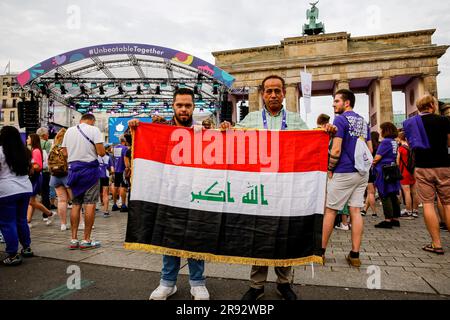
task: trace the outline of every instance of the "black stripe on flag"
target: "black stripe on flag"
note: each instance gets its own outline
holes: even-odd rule
[[[321,249],[323,214],[313,214],[303,217],[275,217],[199,211],[139,201],[130,201],[129,214],[126,239],[126,243],[148,245],[191,252],[211,254],[219,256],[282,260],[303,258],[313,256],[322,256]]]

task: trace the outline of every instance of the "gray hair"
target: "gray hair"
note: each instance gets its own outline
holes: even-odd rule
[[[39,137],[41,137],[45,135],[49,135],[49,132],[47,128],[43,127],[42,127],[38,129],[36,133]]]

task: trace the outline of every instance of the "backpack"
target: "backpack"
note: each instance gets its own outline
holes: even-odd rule
[[[354,153],[355,163],[355,169],[362,175],[369,173],[373,163],[374,158],[372,154],[369,149],[365,140],[363,137],[359,137],[355,149],[355,155]]]
[[[400,146],[400,148],[405,148],[403,149],[407,150],[407,162],[405,163],[403,159],[400,156],[400,160],[403,165],[406,169],[411,175],[414,175],[415,169],[415,152],[408,147],[404,145]]]
[[[57,177],[63,177],[67,175],[68,173],[68,167],[67,160],[62,151],[62,148],[59,146],[54,146],[50,152],[50,154],[48,158],[48,164],[49,170],[51,175]]]
[[[357,139],[354,156],[355,164],[355,169],[363,176],[370,172],[374,159],[374,158],[367,145],[365,137],[363,135]],[[348,122],[350,127],[353,126],[348,118],[344,116]],[[368,125],[365,123],[366,127]]]

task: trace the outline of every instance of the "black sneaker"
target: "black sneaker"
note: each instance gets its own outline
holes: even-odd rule
[[[277,287],[277,293],[285,300],[289,301],[293,301],[297,300],[297,296],[293,290],[292,289],[290,284],[288,283],[286,284],[278,284]]]
[[[396,220],[392,220],[391,223],[392,226],[395,227],[400,227],[400,221]]]
[[[368,213],[364,210],[361,210],[361,214],[364,218],[367,214]]]
[[[27,249],[22,249],[21,251],[21,255],[25,258],[29,258],[34,257],[34,253],[33,252],[31,249],[32,248],[25,248]]]
[[[264,288],[260,289],[250,288],[244,295],[241,300],[244,301],[256,301],[261,299],[264,295]]]
[[[445,223],[440,223],[440,229],[443,230],[448,230],[447,227]]]
[[[376,225],[375,224],[375,228],[386,229],[392,229],[392,227],[393,227],[391,222],[386,221],[382,221],[382,222]]]
[[[21,264],[22,264],[22,257],[18,254],[14,255],[10,255],[5,259],[3,260],[3,264],[7,266],[17,266]]]

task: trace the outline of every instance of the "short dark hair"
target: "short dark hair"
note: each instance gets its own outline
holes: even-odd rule
[[[321,126],[322,125],[328,124],[330,121],[330,116],[326,115],[327,114],[323,114],[319,115],[319,116],[317,120],[317,125]]]
[[[381,124],[380,128],[381,130],[381,134],[383,138],[387,138],[396,139],[398,136],[398,130],[396,126],[393,123],[389,122],[384,122],[386,123]]]
[[[355,96],[355,95],[351,90],[345,89],[340,89],[342,90],[338,90],[335,94],[335,96],[339,94],[340,95],[341,95],[343,100],[345,101],[349,101],[352,108],[354,108],[356,99]]]
[[[177,96],[180,95],[190,95],[192,98],[193,103],[195,104],[195,96],[193,90],[192,90],[188,88],[179,88],[174,92],[173,99],[173,104],[175,101]]]
[[[282,83],[283,88],[287,87],[286,86],[285,80],[281,77],[277,75],[271,75],[267,77],[263,80],[261,87],[262,90],[266,89],[265,88],[265,84],[268,80],[273,79],[277,79],[281,81]]]
[[[81,117],[81,121],[89,120],[90,121],[96,121],[96,119],[94,115],[92,114],[87,113],[89,114],[85,114]]]

